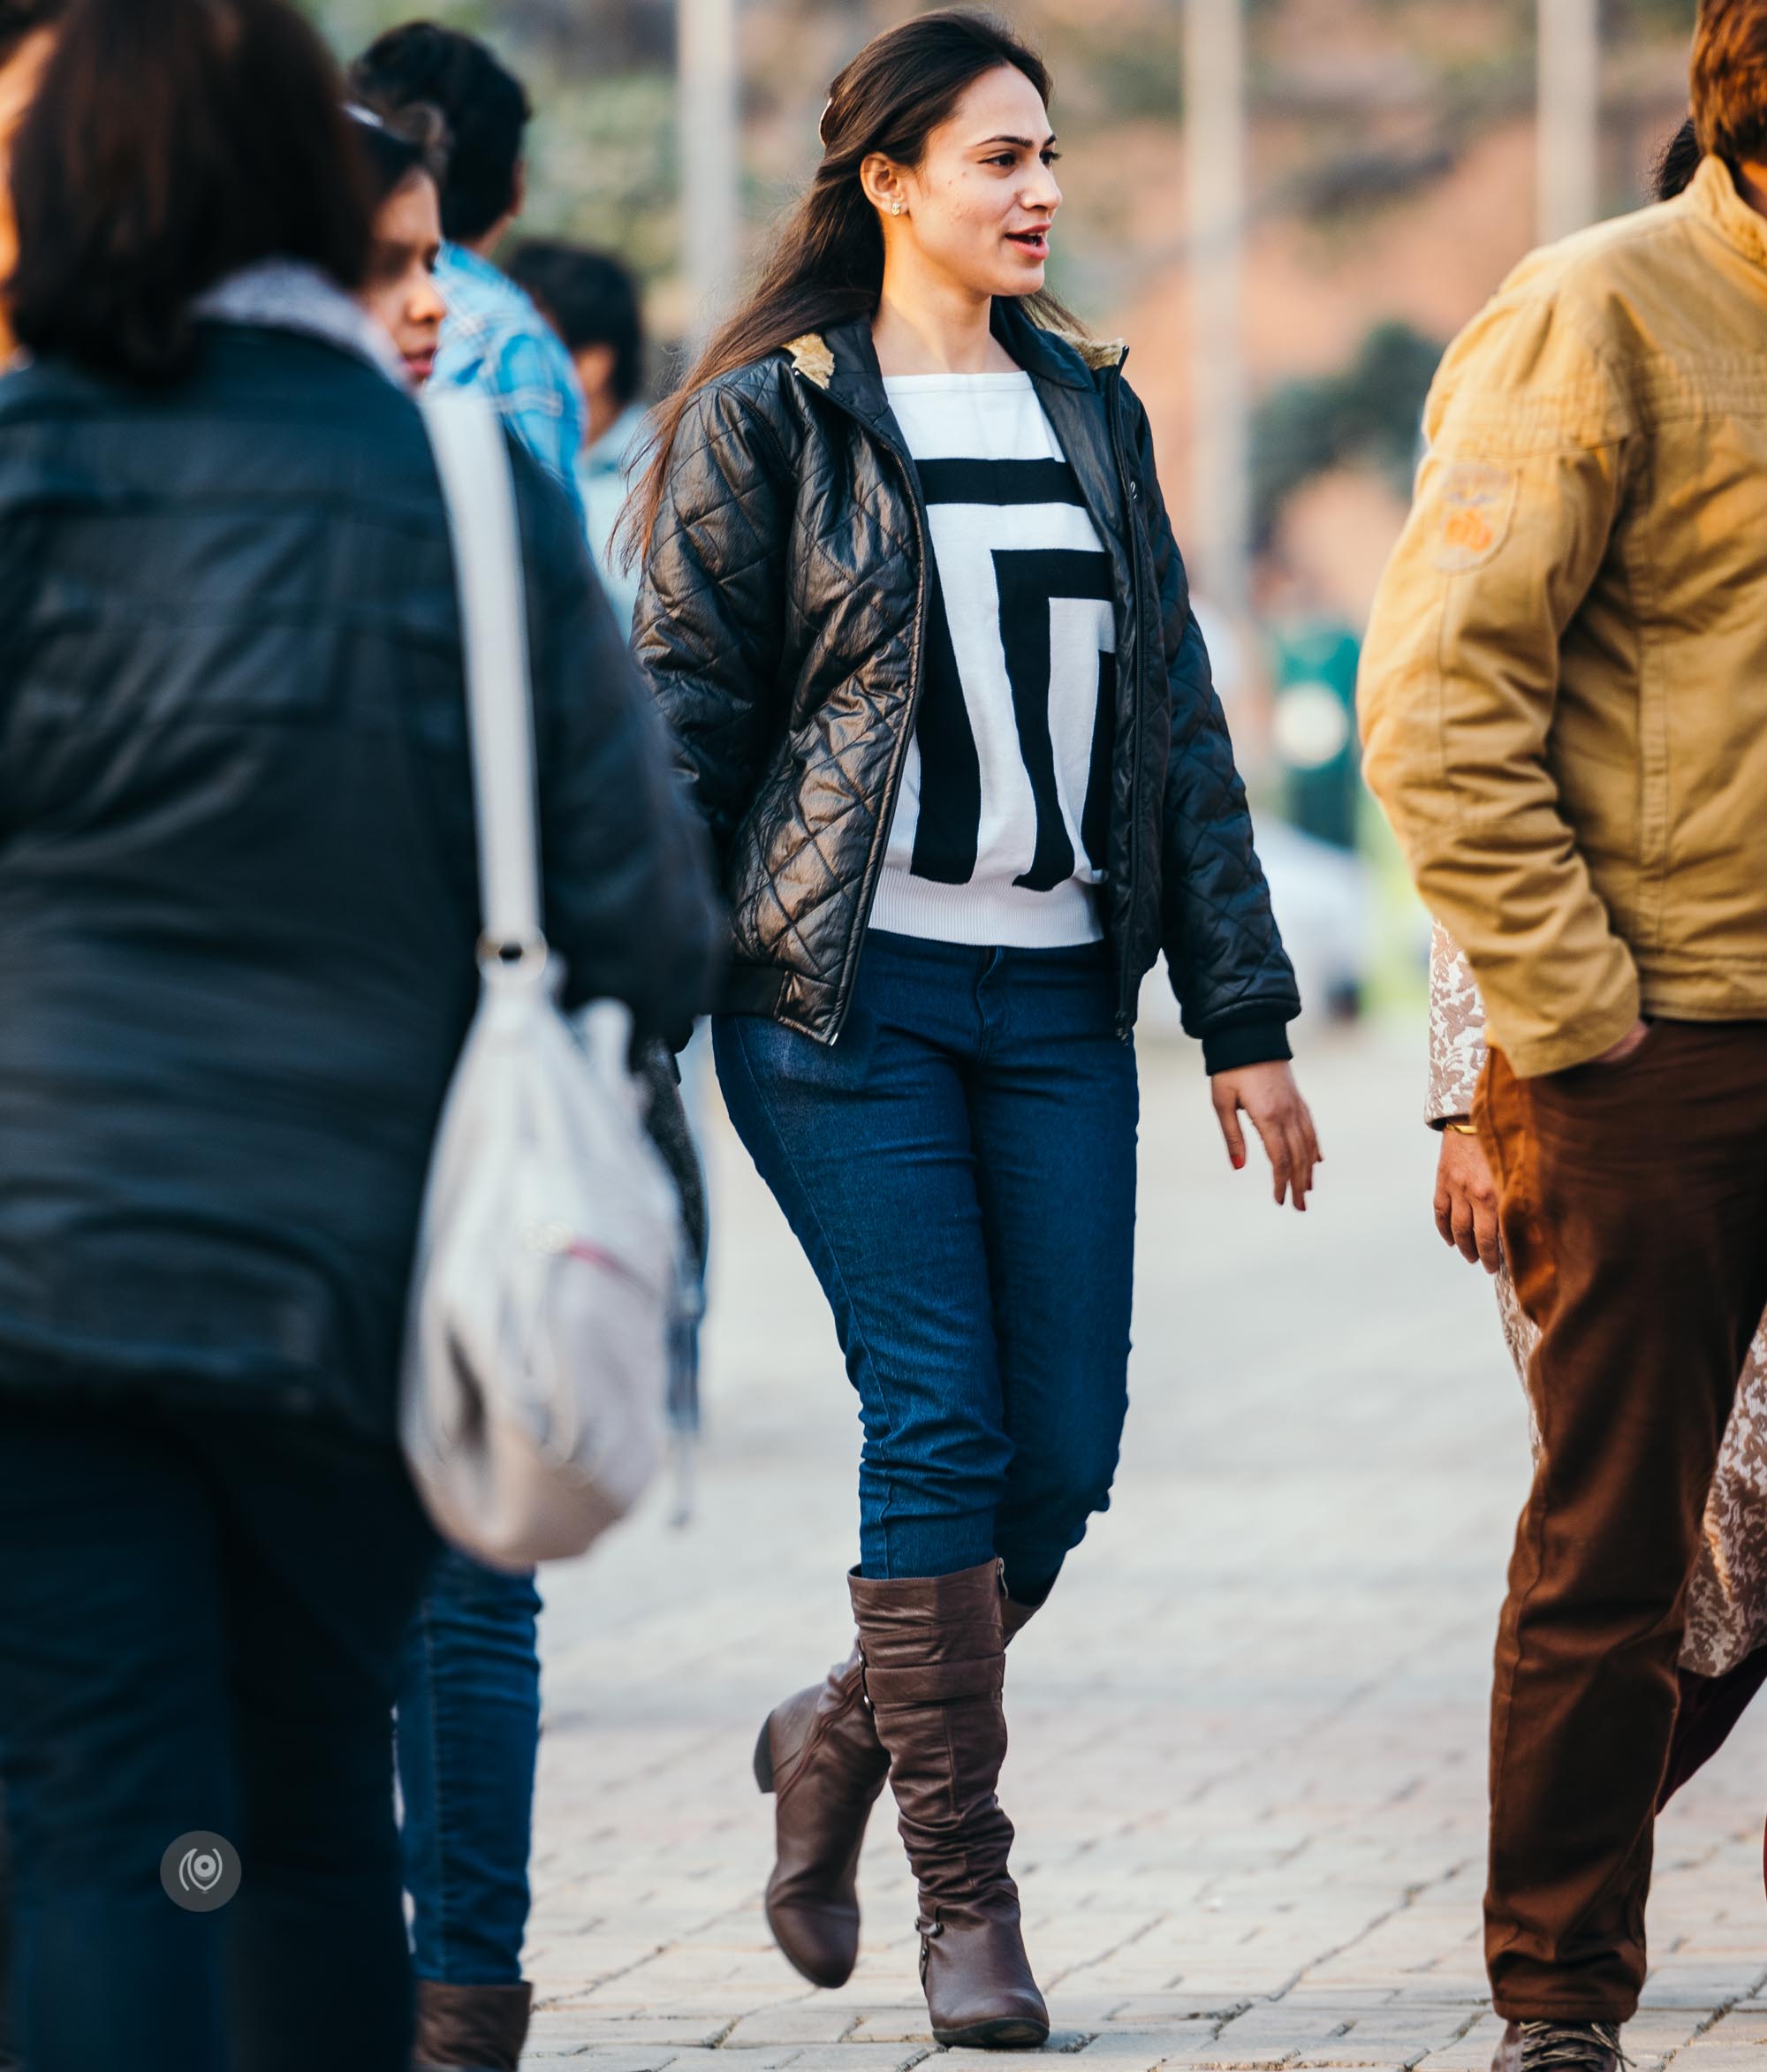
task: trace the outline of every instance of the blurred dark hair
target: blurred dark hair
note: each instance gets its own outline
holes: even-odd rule
[[[1650,165],[1649,189],[1654,201],[1660,202],[1674,199],[1691,183],[1703,156],[1691,117],[1667,140]]]
[[[561,241],[534,240],[522,244],[506,269],[553,323],[572,352],[597,344],[613,347],[616,355],[612,380],[616,398],[624,406],[637,398],[642,384],[643,335],[641,298],[633,275],[615,257]]]
[[[20,256],[8,288],[13,329],[37,355],[62,354],[101,372],[146,381],[168,381],[186,371],[194,350],[192,302],[227,276],[256,262],[280,257],[312,262],[351,291],[360,285],[369,253],[371,203],[361,159],[342,108],[342,82],[317,33],[287,0],[67,0],[55,50],[13,141],[11,174]]]
[[[63,11],[64,0],[0,0],[0,62],[4,62],[28,35],[55,21]]]
[[[1767,6],[1760,0],[1701,0],[1694,35],[1690,69],[1692,118],[1702,153],[1718,155],[1733,168],[1747,160],[1767,156]]]
[[[357,143],[364,157],[376,206],[384,202],[415,173],[427,173],[440,190],[446,171],[446,127],[439,111],[421,104],[384,112],[357,98],[345,106]]]
[[[985,14],[950,8],[915,17],[874,37],[835,79],[818,129],[825,151],[810,186],[772,244],[772,256],[747,301],[716,331],[682,388],[659,409],[651,458],[623,523],[628,555],[646,547],[662,497],[679,424],[694,395],[722,376],[813,330],[875,312],[881,292],[884,247],[876,213],[860,184],[860,165],[875,152],[911,168],[921,163],[930,133],[946,120],[973,81],[1004,65],[1020,71],[1048,102],[1052,81],[1041,58],[1005,24]],[[1064,330],[1079,328],[1058,300],[1046,292],[1024,299],[1030,311],[1051,315]]]
[[[349,70],[353,91],[381,113],[421,102],[440,111],[451,140],[441,199],[444,231],[451,240],[475,240],[490,230],[515,205],[525,133],[532,111],[525,88],[482,42],[466,34],[424,20],[393,28],[374,42]]]

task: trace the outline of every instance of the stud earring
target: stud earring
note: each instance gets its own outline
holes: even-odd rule
[[[904,204],[899,201],[896,201],[891,204],[892,215],[900,216],[904,209]]]

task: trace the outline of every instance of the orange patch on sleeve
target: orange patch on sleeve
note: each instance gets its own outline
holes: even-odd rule
[[[1513,467],[1489,462],[1456,461],[1446,467],[1435,491],[1437,508],[1432,550],[1434,564],[1445,573],[1464,573],[1480,565],[1495,553],[1507,534],[1513,517],[1518,481]]]

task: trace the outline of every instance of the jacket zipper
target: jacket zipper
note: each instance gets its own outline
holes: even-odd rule
[[[849,1011],[857,961],[854,950],[868,927],[909,742],[913,740],[924,681],[924,642],[929,565],[927,525],[918,479],[910,457],[877,423],[819,386],[817,392],[874,436],[900,467],[914,518],[920,563],[906,724],[898,741],[887,778],[878,834],[868,861],[853,930],[846,946],[832,1025],[823,1043],[830,1047],[838,1040]],[[1139,660],[1145,633],[1141,622],[1141,567],[1135,512],[1141,494],[1129,472],[1121,444],[1119,391],[1124,353],[1113,371],[1109,403],[1110,432],[1130,548],[1131,607]],[[1132,687],[1130,704],[1130,770],[1127,910],[1132,922],[1135,906],[1140,773],[1139,686]],[[1119,1041],[1131,1043],[1134,1023],[1126,947],[1119,945],[1119,994],[1115,1025]]]
[[[1125,524],[1130,549],[1132,620],[1135,632],[1137,671],[1144,665],[1141,650],[1146,638],[1141,610],[1142,591],[1140,532],[1136,519],[1141,490],[1130,473],[1121,442],[1120,391],[1126,349],[1112,372],[1109,405],[1111,438],[1123,502]],[[1136,884],[1139,847],[1140,731],[1138,722],[1141,702],[1140,681],[1132,686],[1130,703],[1130,773],[1126,913],[1132,926],[1136,905]],[[1115,1028],[1119,1043],[1131,1044],[1134,1019],[1131,999],[1130,966],[1125,944],[1119,945],[1119,994]]]
[[[878,424],[820,387],[818,392],[876,438],[901,468],[914,519],[920,560],[906,722],[897,742],[886,781],[878,828],[861,885],[855,925],[846,949],[833,1021],[829,1034],[820,1041],[831,1047],[838,1039],[848,1014],[858,960],[856,948],[866,932],[892,823],[906,749],[914,738],[924,680],[924,646],[929,565],[927,525],[918,479],[910,457]]]

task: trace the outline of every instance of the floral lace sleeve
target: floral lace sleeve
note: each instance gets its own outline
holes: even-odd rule
[[[1749,1348],[1704,1514],[1703,1544],[1689,1588],[1681,1665],[1704,1677],[1720,1677],[1767,1643],[1767,1317],[1763,1318]],[[1431,953],[1428,1119],[1433,1123],[1469,1114],[1486,1051],[1483,1004],[1469,967],[1439,924],[1434,931]],[[1539,1336],[1536,1326],[1523,1311],[1505,1264],[1496,1283],[1504,1333],[1516,1367],[1524,1376]],[[1529,1421],[1536,1453],[1540,1438],[1530,1400]]]
[[[1484,1011],[1471,969],[1439,922],[1434,929],[1430,957],[1430,1064],[1426,1118],[1431,1124],[1470,1115],[1477,1081],[1485,1061]]]

